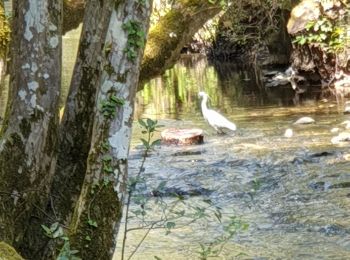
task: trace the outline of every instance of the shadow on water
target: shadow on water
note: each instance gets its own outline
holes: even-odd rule
[[[156,199],[160,196],[170,202],[176,193],[186,196],[191,205],[200,205],[204,199],[209,199],[222,209],[225,216],[236,215],[249,224],[249,229],[231,239],[218,259],[350,259],[350,206],[348,144],[334,145],[329,142],[334,135],[330,130],[335,127],[345,130],[341,123],[348,117],[339,112],[336,102],[319,100],[319,94],[309,90],[298,96],[298,105],[292,87],[266,88],[255,78],[257,71],[230,64],[214,67],[201,57],[187,56],[171,70],[147,84],[136,100],[136,118],[151,118],[159,120],[164,127],[192,128],[197,127],[204,130],[205,140],[204,145],[183,147],[171,146],[159,146],[147,159],[144,174],[146,182],[139,192],[147,197]],[[211,243],[220,231],[218,222],[201,222],[177,229],[167,236],[163,229],[152,230],[133,259],[152,259],[156,256],[167,259],[199,259],[199,243]],[[209,93],[211,107],[219,111],[237,124],[237,133],[219,136],[203,120],[197,95],[200,90]],[[129,161],[131,176],[137,172],[142,156],[142,148],[140,142],[141,132],[136,122]],[[128,234],[127,252],[131,252],[146,232],[141,231]],[[311,116],[316,120],[316,124],[295,126],[293,122],[302,116]],[[147,216],[151,219],[156,219],[160,212],[153,206]],[[294,136],[288,139],[282,135],[287,128],[293,128]],[[166,186],[162,192],[154,192],[161,181],[166,181]],[[133,220],[132,225],[139,225],[139,221]],[[133,205],[134,211],[140,206]]]

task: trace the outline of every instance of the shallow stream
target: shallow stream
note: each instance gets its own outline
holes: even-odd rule
[[[320,98],[319,94],[306,92],[296,100],[290,86],[267,89],[256,84],[254,77],[256,72],[228,65],[218,70],[201,58],[187,59],[163,76],[152,81],[137,97],[136,117],[157,119],[164,128],[200,128],[204,130],[204,144],[192,146],[158,146],[147,159],[143,175],[144,181],[139,188],[139,193],[148,198],[148,202],[141,205],[132,204],[132,210],[147,208],[145,217],[131,219],[131,227],[138,227],[149,220],[161,219],[164,213],[156,202],[160,198],[170,205],[176,198],[175,193],[185,196],[184,208],[190,212],[189,207],[205,207],[203,200],[210,200],[213,205],[219,207],[222,214],[222,224],[208,211],[208,217],[187,225],[189,219],[185,217],[178,219],[170,234],[166,234],[166,229],[152,229],[132,259],[152,259],[156,256],[162,259],[200,259],[201,243],[206,248],[224,233],[222,226],[228,223],[230,217],[235,216],[249,225],[247,230],[238,232],[226,242],[218,256],[208,259],[350,259],[350,173],[349,148],[347,144],[335,145],[329,140],[338,133],[331,133],[331,129],[337,127],[344,132],[344,125],[340,124],[349,117],[340,112],[343,108],[337,102]],[[198,91],[205,91],[211,96],[211,106],[237,124],[238,132],[219,135],[205,122],[201,114]],[[141,132],[139,125],[135,123],[130,159],[130,175],[135,176],[139,169],[142,157]],[[148,229],[128,232],[127,255],[131,254]],[[315,124],[295,126],[293,122],[303,116],[310,116],[316,120]],[[294,133],[292,138],[283,137],[286,128],[292,128]],[[162,182],[166,183],[161,192],[157,192],[157,187]]]

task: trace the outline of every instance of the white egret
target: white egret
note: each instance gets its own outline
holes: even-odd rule
[[[219,133],[224,133],[222,129],[225,128],[235,131],[236,129],[236,125],[214,110],[208,109],[207,105],[208,95],[204,92],[199,92],[199,97],[202,97],[201,108],[203,116],[209,124],[210,125]]]

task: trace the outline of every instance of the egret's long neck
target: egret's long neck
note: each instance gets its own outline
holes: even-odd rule
[[[201,104],[202,113],[205,114],[205,113],[208,109],[207,107],[207,103],[208,97],[207,96],[203,96],[203,98]]]

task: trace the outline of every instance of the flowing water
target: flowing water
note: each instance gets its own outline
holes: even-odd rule
[[[166,235],[166,229],[152,229],[139,247],[132,259],[152,259],[156,256],[162,259],[200,259],[201,244],[207,247],[224,233],[222,226],[227,224],[230,216],[235,216],[250,226],[247,230],[239,232],[226,243],[219,255],[209,259],[350,259],[350,165],[347,144],[333,145],[330,141],[335,134],[329,131],[337,126],[342,132],[345,126],[340,124],[349,117],[339,112],[342,108],[335,102],[319,98],[320,94],[308,92],[297,98],[289,86],[267,89],[256,83],[254,70],[240,69],[231,64],[215,68],[199,57],[187,57],[172,70],[151,82],[137,96],[135,117],[157,119],[164,128],[200,128],[204,130],[204,144],[192,146],[158,146],[147,159],[143,173],[144,179],[137,192],[148,198],[148,202],[132,204],[132,211],[146,208],[147,216],[131,219],[131,227],[139,227],[143,222],[159,220],[165,214],[156,202],[161,197],[169,206],[175,199],[173,193],[183,194],[186,199],[183,208],[191,212],[190,207],[205,207],[203,200],[211,200],[212,204],[221,208],[222,224],[208,211],[209,217],[188,225],[189,220],[185,217],[178,219],[171,233]],[[200,111],[198,91],[206,91],[211,97],[211,107],[220,112],[236,123],[238,129],[235,134],[219,135],[204,121]],[[130,175],[134,176],[139,171],[142,155],[140,126],[135,122],[130,159]],[[148,229],[128,232],[127,255],[133,252]],[[311,116],[317,121],[314,125],[293,125],[294,121],[303,116]],[[292,138],[283,137],[286,128],[292,128],[294,133]],[[157,186],[166,183],[162,192],[157,192]]]

